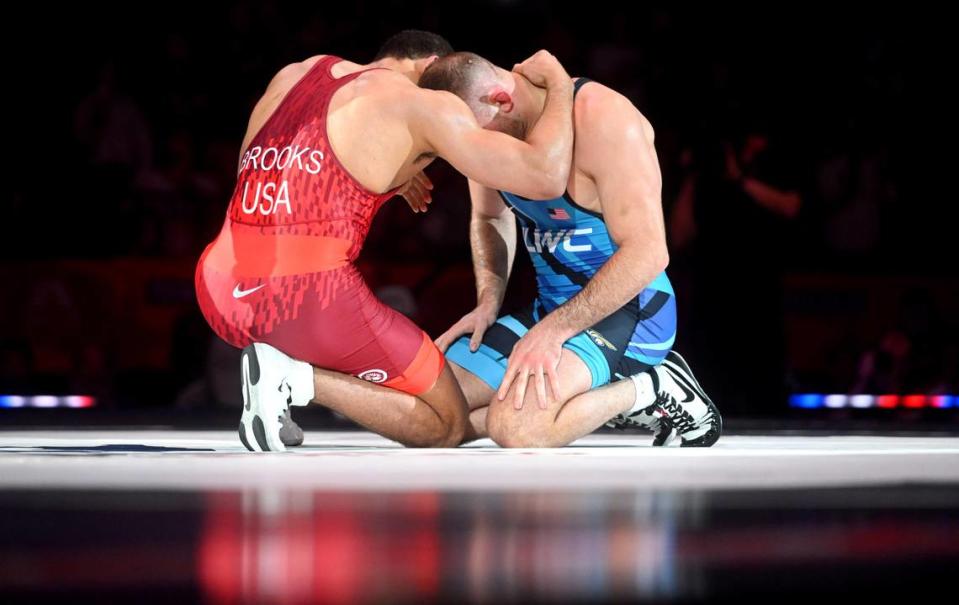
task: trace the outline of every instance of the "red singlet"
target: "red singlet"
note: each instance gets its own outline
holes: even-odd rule
[[[346,373],[410,393],[421,394],[432,387],[443,368],[444,358],[427,335],[412,322],[374,297],[354,265],[376,211],[394,192],[375,194],[358,183],[337,159],[327,138],[326,119],[331,96],[363,71],[335,79],[330,68],[342,60],[330,55],[319,60],[289,92],[253,139],[243,157],[236,186],[221,233],[203,252],[196,271],[196,292],[203,315],[216,334],[230,344],[241,348],[253,342],[264,342],[297,359],[325,368]]]

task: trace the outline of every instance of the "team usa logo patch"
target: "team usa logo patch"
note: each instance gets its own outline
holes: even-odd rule
[[[358,375],[359,378],[374,383],[384,383],[388,378],[388,374],[384,370],[378,369],[371,369],[363,372]]]
[[[550,218],[560,220],[568,220],[570,217],[568,213],[564,209],[560,208],[548,208],[548,213]]]

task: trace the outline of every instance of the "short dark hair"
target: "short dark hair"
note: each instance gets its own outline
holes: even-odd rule
[[[420,59],[435,55],[444,57],[454,52],[449,42],[437,34],[430,32],[418,30],[404,30],[394,35],[384,42],[373,61],[385,58],[404,59]]]
[[[470,87],[481,70],[492,69],[492,65],[489,61],[474,53],[466,52],[456,52],[437,60],[430,64],[421,76],[418,83],[421,88],[451,92],[463,99],[468,97]]]

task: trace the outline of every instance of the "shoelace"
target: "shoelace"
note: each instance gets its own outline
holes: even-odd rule
[[[661,391],[657,396],[656,400],[652,407],[658,407],[667,414],[676,430],[681,434],[698,427],[699,424],[693,418],[674,397],[665,391]]]
[[[649,429],[655,432],[661,429],[660,416],[654,413],[653,406],[651,406],[639,411],[632,415],[619,414],[613,417],[606,425],[612,428],[624,429],[627,427],[634,426]],[[640,419],[638,416],[644,413],[648,414],[649,419]]]
[[[667,415],[665,411],[658,409],[658,404],[655,403],[630,415],[622,414],[618,414],[605,424],[610,427],[624,430],[628,427],[639,427],[650,430],[657,434],[664,428],[661,419]]]

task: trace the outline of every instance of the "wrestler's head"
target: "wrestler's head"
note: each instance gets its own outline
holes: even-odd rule
[[[404,30],[394,35],[384,42],[373,61],[380,61],[386,59],[411,63],[411,69],[404,69],[415,83],[427,67],[436,60],[453,53],[453,49],[449,42],[439,35],[429,32],[418,30]]]
[[[520,75],[500,68],[476,54],[467,52],[456,52],[434,61],[421,76],[419,83],[421,87],[452,92],[465,101],[472,111],[481,127],[502,132],[518,138],[525,138],[533,99],[528,93],[532,85]]]

